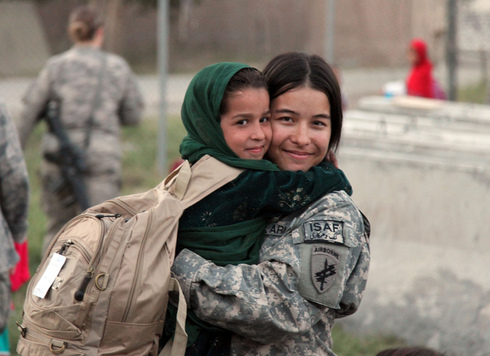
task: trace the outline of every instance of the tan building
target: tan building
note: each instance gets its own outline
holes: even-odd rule
[[[406,66],[406,45],[413,36],[422,37],[429,43],[431,56],[436,64],[444,54],[446,0],[344,0],[340,1],[328,0],[209,0],[197,2],[190,0],[180,0],[181,6],[170,8],[170,70],[192,70],[208,63],[220,60],[232,60],[263,64],[274,55],[286,51],[298,50],[325,55],[327,40],[333,40],[334,63],[342,67]],[[33,31],[18,32],[15,27],[6,28],[5,21],[1,22],[0,31],[10,33],[11,41],[7,43],[12,52],[20,56],[33,48],[33,42],[37,45],[40,60],[34,62],[30,65],[34,67],[43,65],[46,53],[53,54],[66,50],[70,43],[66,35],[66,21],[69,11],[79,3],[73,0],[56,0],[34,4],[1,3],[2,14],[17,17],[21,21],[33,16],[37,18],[38,25],[47,45],[41,40],[32,38]],[[112,22],[108,17],[109,49],[124,56],[135,66],[155,67],[157,32],[157,14],[155,9],[135,3],[114,2],[107,11],[120,21]],[[334,4],[335,14],[334,34],[327,36],[329,4]],[[0,56],[0,73],[5,74],[6,59]],[[15,6],[22,7],[22,11],[15,10]],[[17,70],[27,70],[25,66]]]

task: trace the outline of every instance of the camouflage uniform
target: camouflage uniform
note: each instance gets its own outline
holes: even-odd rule
[[[0,203],[1,207],[0,220],[1,229],[0,234],[0,333],[3,329],[8,317],[10,306],[10,288],[9,269],[13,268],[17,263],[19,258],[15,250],[14,241],[20,243],[26,238],[29,194],[28,176],[26,168],[15,126],[8,115],[4,103],[0,101],[0,147],[1,151],[0,160]]]
[[[270,223],[267,228],[267,236],[262,246],[260,263],[256,265],[246,265],[219,267],[188,250],[183,250],[176,258],[172,269],[184,290],[184,294],[190,306],[202,320],[227,329],[233,332],[231,347],[233,355],[333,355],[331,335],[334,319],[349,315],[357,311],[366,285],[370,257],[369,244],[369,224],[347,194],[342,191],[329,194],[312,204],[306,209]]]
[[[143,105],[142,98],[135,78],[129,66],[121,57],[106,53],[94,47],[78,45],[71,49],[50,59],[36,80],[27,91],[23,99],[23,106],[18,129],[23,148],[35,125],[41,120],[48,100],[54,99],[59,100],[61,107],[61,121],[72,142],[85,150],[85,158],[88,168],[84,178],[91,204],[96,204],[120,194],[121,158],[120,129],[122,125],[135,125],[140,122]],[[58,195],[52,194],[52,184],[60,179],[60,171],[58,166],[44,159],[41,165],[42,185],[42,207],[48,218],[47,232],[45,238],[45,246],[66,221],[80,212],[76,203],[68,207],[62,205],[62,199],[73,195],[71,191],[60,191]],[[48,131],[43,137],[42,152],[56,152],[58,147],[58,139]],[[94,99],[97,94],[99,76],[102,76],[99,105],[94,111],[91,127],[89,121],[94,105]],[[85,142],[87,135],[91,136],[89,146],[85,149]],[[105,59],[105,70],[102,70]]]

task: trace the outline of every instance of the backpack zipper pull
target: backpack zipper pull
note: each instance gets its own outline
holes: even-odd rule
[[[101,219],[103,218],[110,217],[118,218],[122,215],[118,213],[115,214],[98,214],[94,216],[99,219]]]
[[[80,289],[75,293],[74,298],[79,302],[83,301],[85,292],[88,285],[88,284],[93,277],[94,271],[92,266],[87,272],[87,273],[83,281],[82,282]]]
[[[74,244],[71,240],[68,240],[64,242],[61,248],[58,252],[58,254],[62,255],[68,247]]]

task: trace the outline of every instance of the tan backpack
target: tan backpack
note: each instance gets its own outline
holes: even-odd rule
[[[143,193],[115,198],[95,206],[69,221],[55,237],[28,286],[24,307],[23,321],[19,328],[21,335],[17,348],[18,354],[23,356],[46,355],[157,355],[159,339],[162,333],[170,290],[179,290],[179,284],[170,277],[170,269],[174,258],[179,219],[185,209],[238,176],[243,170],[230,167],[211,157],[205,156],[191,167],[187,161],[155,188]],[[180,323],[172,344],[167,345],[161,354],[184,355],[187,338],[183,325],[186,307],[180,291],[179,315]]]

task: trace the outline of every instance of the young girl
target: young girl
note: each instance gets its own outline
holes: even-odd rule
[[[270,144],[271,134],[269,119],[269,100],[265,80],[259,71],[246,65],[237,63],[219,63],[202,69],[192,80],[187,91],[182,108],[182,119],[188,134],[180,146],[182,157],[194,163],[207,154],[229,165],[246,169],[239,177],[186,210],[180,220],[177,253],[186,248],[219,265],[253,264],[258,262],[258,254],[264,234],[265,218],[296,211],[329,192],[339,190],[352,191],[344,174],[329,163],[322,163],[307,172],[280,171],[276,165],[262,159]],[[193,344],[203,329],[212,330],[212,326],[199,320],[193,313],[189,313],[186,326],[190,348],[188,354],[198,354],[199,345]],[[172,318],[166,317],[167,340],[173,331],[173,326],[169,323]],[[169,307],[170,313],[175,312],[175,308]]]
[[[234,335],[211,330],[201,333],[197,343],[187,350],[186,355],[235,355],[239,356],[318,355],[333,356],[331,332],[335,319],[355,313],[361,302],[367,279],[370,258],[369,245],[369,223],[345,191],[337,191],[329,193],[299,211],[269,220],[258,264],[219,266],[189,250],[182,250],[172,264],[172,273],[181,286],[189,308],[202,320],[228,330]],[[342,107],[340,89],[334,73],[328,64],[320,57],[294,52],[276,56],[264,69],[271,100],[271,118],[273,136],[267,156],[283,170],[316,170],[329,151],[335,150],[340,141],[342,126]]]

